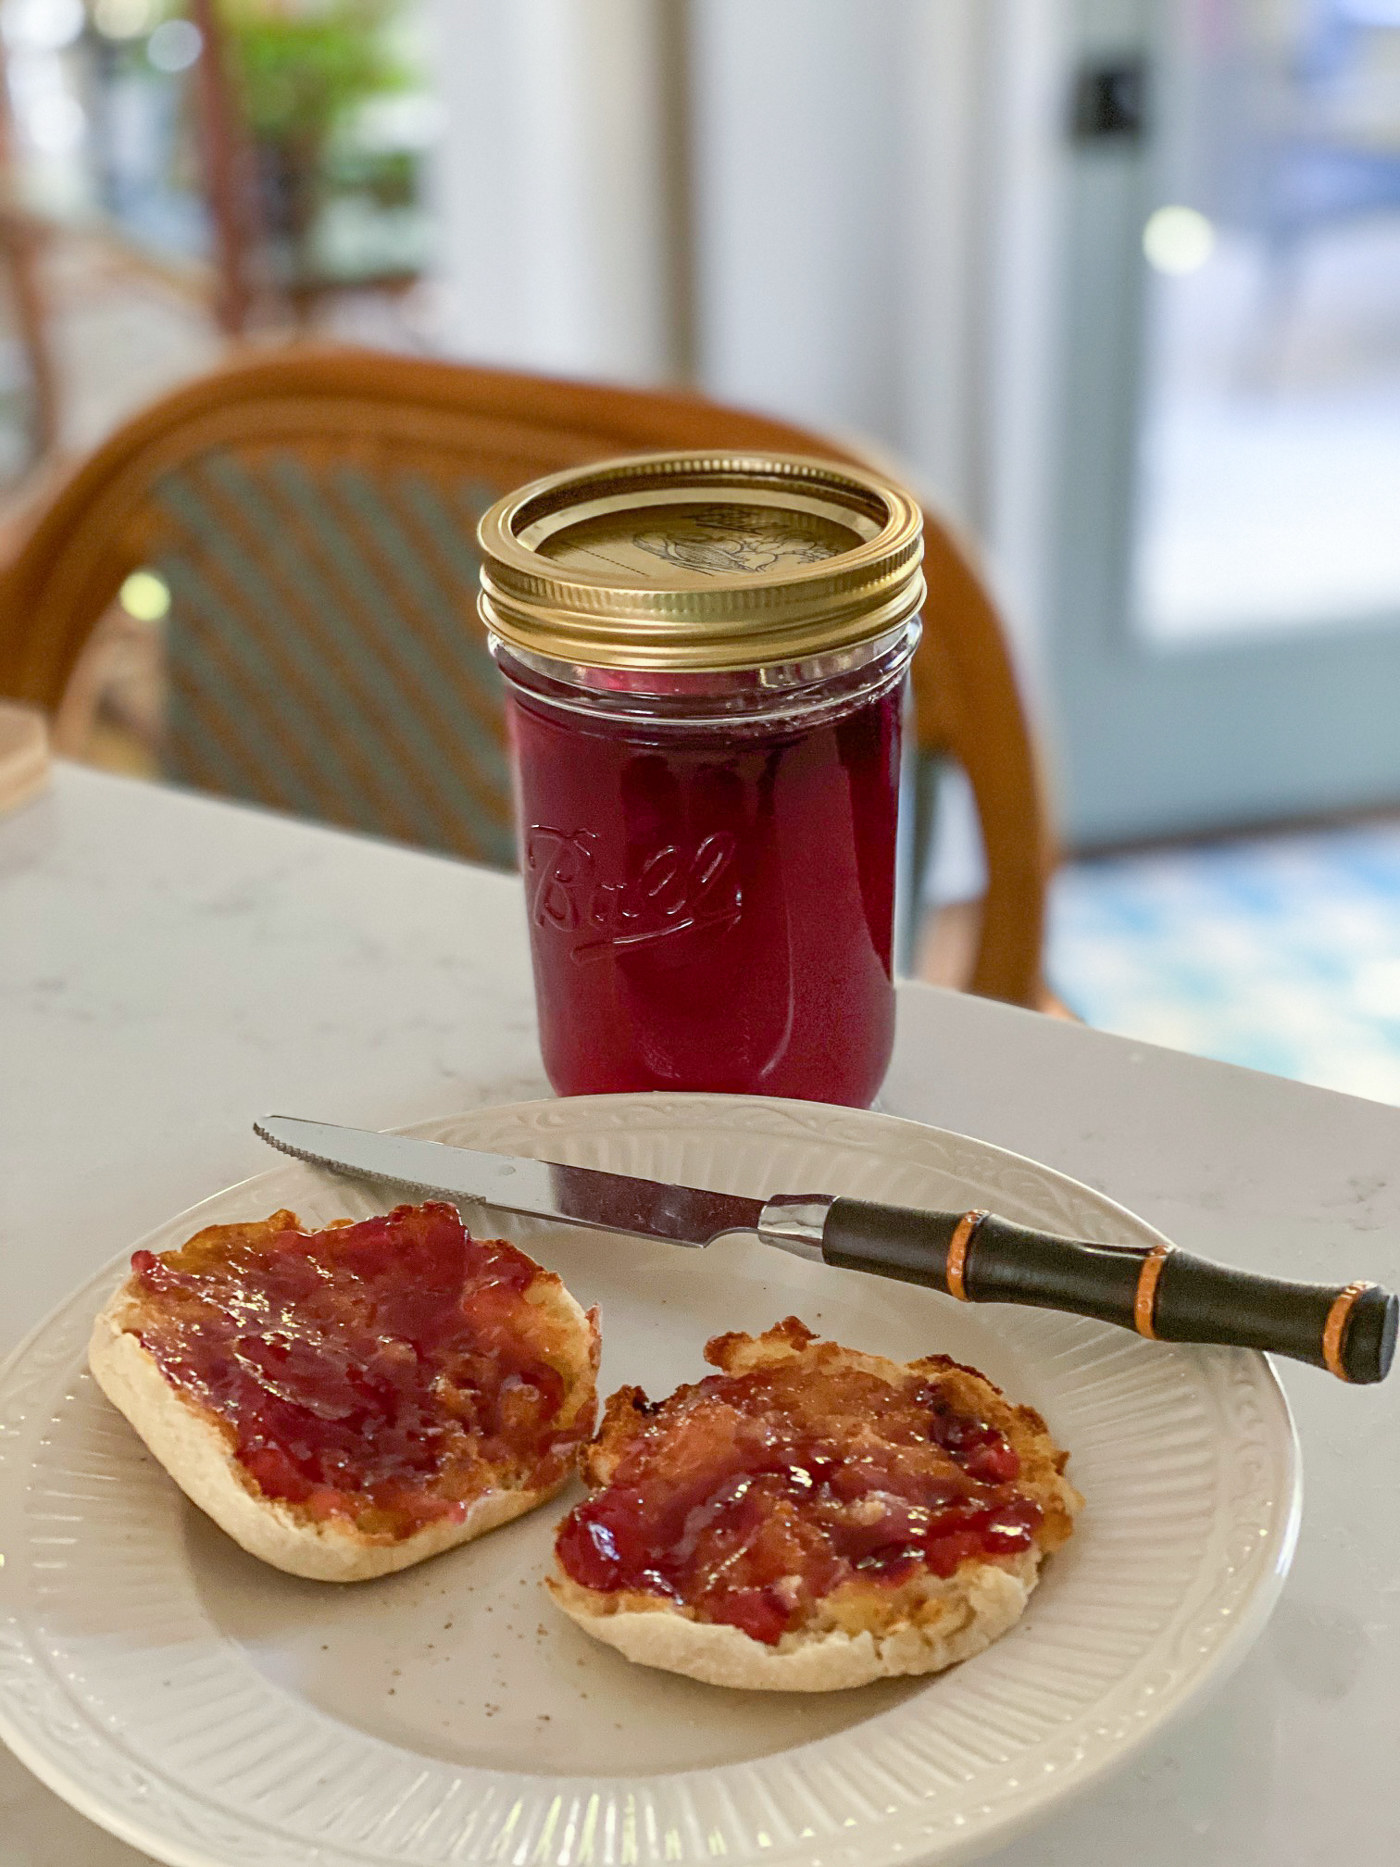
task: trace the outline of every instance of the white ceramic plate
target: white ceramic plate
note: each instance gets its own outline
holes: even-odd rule
[[[738,1694],[634,1667],[563,1620],[538,1585],[562,1502],[408,1573],[343,1589],[283,1576],[244,1554],[185,1501],[89,1379],[82,1361],[90,1320],[126,1263],[96,1276],[33,1335],[0,1376],[0,1731],[36,1774],[88,1816],[164,1861],[198,1867],[383,1867],[383,1863],[622,1867],[722,1861],[828,1867],[964,1858],[992,1845],[1119,1761],[1242,1652],[1264,1623],[1293,1550],[1299,1499],[1296,1447],[1283,1395],[1261,1356],[1149,1344],[1103,1324],[1010,1306],[978,1309],[882,1279],[813,1266],[740,1239],[696,1253],[510,1219],[508,1232],[604,1314],[604,1392],[627,1380],[659,1393],[702,1372],[701,1344],[720,1329],[762,1329],[790,1311],[848,1344],[905,1358],[940,1349],[974,1364],[1045,1415],[1088,1502],[1073,1542],[1050,1561],[1024,1621],[986,1654],[941,1677],[821,1696]],[[985,1207],[1086,1238],[1156,1241],[1152,1229],[1081,1184],[984,1144],[876,1114],[738,1098],[630,1096],[518,1105],[416,1126],[429,1137],[759,1195],[817,1188],[914,1204]],[[208,1200],[143,1241],[154,1251],[177,1245],[200,1226],[291,1206],[308,1222],[383,1210],[393,1198],[299,1165],[277,1169]]]

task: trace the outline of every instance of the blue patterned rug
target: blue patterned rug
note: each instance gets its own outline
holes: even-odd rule
[[[1385,822],[1316,833],[1282,835],[1075,862],[1061,871],[1053,893],[1048,971],[1051,987],[1075,1013],[1097,1028],[1387,1102],[1400,1103],[1400,823]]]

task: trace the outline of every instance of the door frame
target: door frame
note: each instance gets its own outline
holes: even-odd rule
[[[1400,615],[1212,643],[1155,644],[1132,625],[1132,575],[1146,350],[1147,276],[1140,231],[1158,199],[1150,75],[1165,68],[1170,0],[1076,0],[1070,17],[1073,60],[1142,58],[1148,71],[1147,134],[1071,142],[1067,96],[1061,230],[1059,346],[1048,470],[1051,486],[1047,552],[1046,671],[1057,729],[1061,805],[1068,841],[1081,847],[1378,807],[1400,799]]]

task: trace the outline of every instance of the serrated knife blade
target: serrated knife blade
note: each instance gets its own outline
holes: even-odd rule
[[[258,1135],[280,1151],[337,1172],[577,1225],[642,1236],[702,1249],[726,1233],[758,1230],[764,1201],[522,1157],[504,1156],[424,1140],[271,1114],[253,1124]]]

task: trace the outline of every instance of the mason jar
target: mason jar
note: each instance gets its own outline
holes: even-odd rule
[[[919,507],[905,492],[855,468],[795,457],[693,452],[635,457],[550,475],[500,500],[481,520],[481,612],[505,685],[543,1064],[557,1093],[690,1089],[753,1093],[865,1106],[875,1097],[889,1062],[895,1024],[892,964],[896,828],[903,692],[924,590]]]

